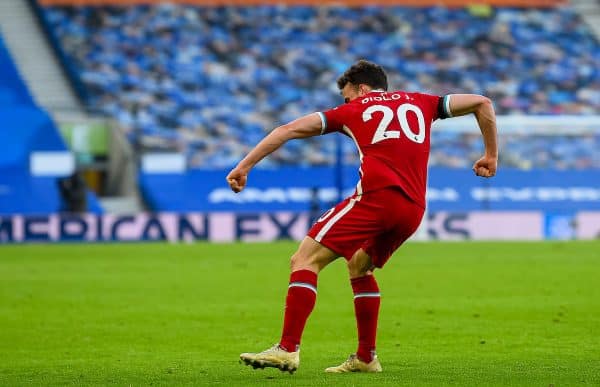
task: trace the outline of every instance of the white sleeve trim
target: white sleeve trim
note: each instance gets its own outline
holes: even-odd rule
[[[321,135],[324,133],[327,127],[326,119],[323,113],[321,112],[317,112],[321,120],[322,127],[321,130]]]
[[[452,118],[453,117],[452,113],[450,109],[450,101],[451,95],[449,94],[444,97],[444,109],[448,118]]]

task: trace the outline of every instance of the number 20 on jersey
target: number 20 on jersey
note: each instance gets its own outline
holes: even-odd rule
[[[400,104],[395,113],[392,108],[382,105],[373,105],[368,107],[362,114],[363,121],[367,122],[373,119],[373,113],[380,111],[383,115],[378,125],[371,142],[372,144],[389,139],[396,139],[400,138],[400,131],[394,130],[388,130],[390,123],[394,120],[394,116],[398,120],[401,130],[408,139],[416,143],[423,143],[425,139],[425,121],[423,113],[419,107],[410,103]],[[413,131],[408,122],[407,116],[408,112],[413,112],[417,118],[418,129],[416,133]]]

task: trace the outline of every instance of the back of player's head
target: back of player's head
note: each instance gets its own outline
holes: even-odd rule
[[[341,90],[349,83],[357,86],[360,84],[364,84],[368,85],[373,89],[382,89],[387,91],[388,88],[387,77],[382,67],[372,62],[362,59],[355,63],[340,76],[337,81],[338,88]]]

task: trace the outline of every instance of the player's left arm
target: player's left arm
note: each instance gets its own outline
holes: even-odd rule
[[[319,113],[312,113],[285,124],[276,128],[266,136],[248,153],[226,177],[228,183],[233,191],[237,193],[243,190],[247,182],[247,176],[250,170],[261,160],[279,148],[289,140],[294,139],[305,138],[320,135],[322,130],[323,122]]]
[[[477,176],[490,177],[496,175],[498,156],[496,117],[492,102],[489,98],[480,95],[472,94],[454,94],[444,97],[444,104],[449,108],[448,117],[454,117],[469,114],[474,114],[483,137],[485,149],[484,155],[474,163],[473,170]],[[449,99],[446,104],[446,98]]]

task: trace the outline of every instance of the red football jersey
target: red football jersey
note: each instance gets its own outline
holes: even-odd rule
[[[357,146],[361,162],[360,171],[360,179],[357,185],[357,194],[390,186],[398,186],[417,204],[425,208],[425,194],[426,190],[428,161],[430,149],[430,129],[434,119],[450,117],[449,104],[449,96],[442,97],[425,94],[400,91],[387,92],[378,90],[330,110],[320,113],[323,124],[322,134],[338,131],[352,138]]]

